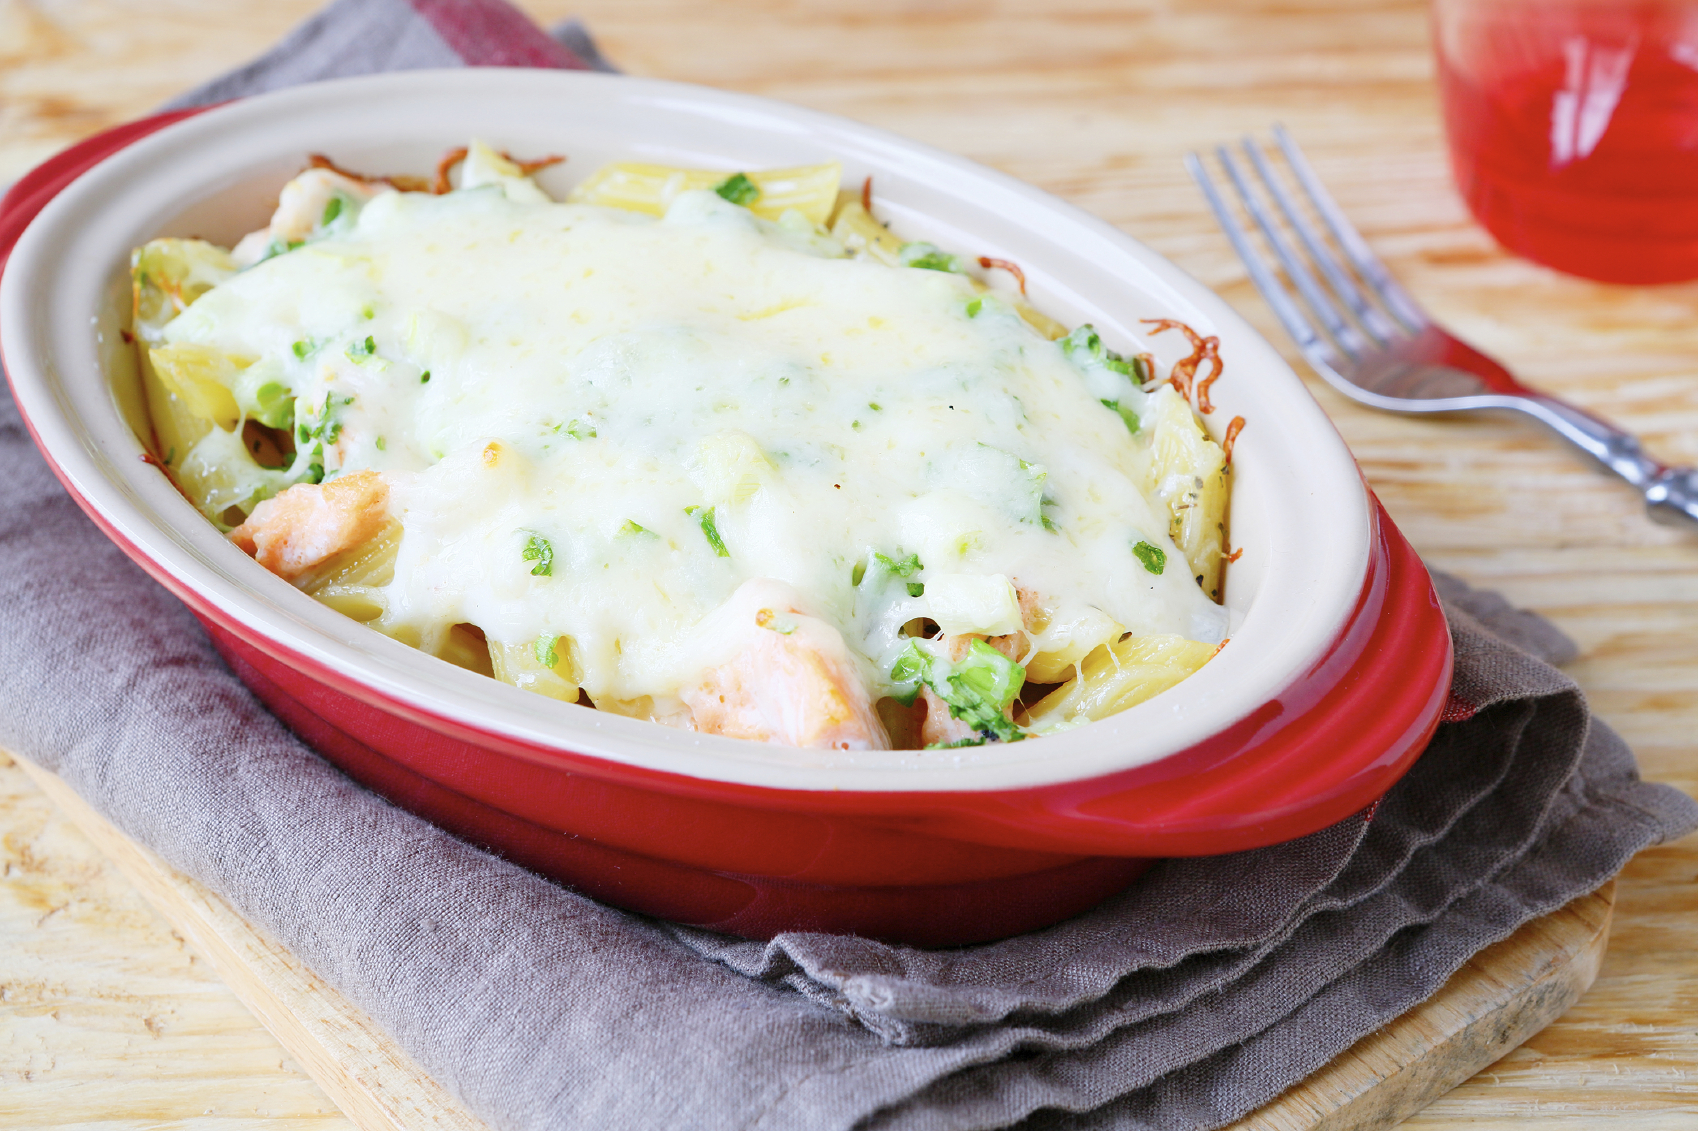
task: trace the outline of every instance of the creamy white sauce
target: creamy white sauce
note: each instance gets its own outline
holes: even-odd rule
[[[369,468],[394,473],[390,506],[405,528],[383,625],[430,637],[456,622],[476,623],[491,640],[519,644],[549,633],[574,639],[581,683],[591,697],[672,702],[727,650],[716,613],[746,580],[770,579],[794,590],[796,608],[837,628],[875,695],[888,688],[904,621],[929,615],[953,631],[1007,632],[1013,585],[1042,594],[1060,624],[1103,613],[1132,633],[1173,633],[1210,643],[1223,637],[1226,614],[1200,592],[1167,534],[1167,514],[1138,491],[1148,454],[1102,397],[1147,412],[1147,397],[1112,372],[1086,373],[991,295],[969,316],[974,289],[961,275],[832,257],[836,245],[794,225],[770,224],[706,191],[680,194],[663,220],[611,209],[519,198],[496,185],[444,195],[384,192],[332,235],[254,266],[208,293],[165,329],[168,341],[210,344],[279,371],[305,406],[330,404],[341,429],[324,456],[327,474]],[[924,563],[914,577],[852,584],[853,567],[874,552]],[[1169,567],[1155,576],[1130,551],[1141,540],[1165,550]],[[521,555],[533,538],[546,539],[554,557],[547,577]],[[709,508],[728,557],[717,553],[692,508]]]

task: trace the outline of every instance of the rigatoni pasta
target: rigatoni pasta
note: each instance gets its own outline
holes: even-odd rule
[[[1223,641],[1222,569],[1231,474],[1225,455],[1198,421],[1190,380],[1158,378],[1151,356],[1115,353],[1089,325],[1069,330],[1028,304],[1016,265],[983,261],[1019,278],[1021,294],[993,288],[974,260],[890,232],[832,164],[731,174],[626,163],[605,167],[556,204],[522,163],[474,141],[447,192],[405,191],[319,162],[285,187],[273,222],[228,251],[197,240],[154,240],[133,256],[134,328],[159,458],[188,498],[261,563],[334,609],[444,660],[561,702],[737,737],[843,751],[899,745],[958,746],[1013,741],[1100,719],[1149,698],[1196,671]]]

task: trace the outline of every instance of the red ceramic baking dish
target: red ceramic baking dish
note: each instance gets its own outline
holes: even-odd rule
[[[845,931],[932,946],[987,940],[1043,926],[1092,906],[1163,856],[1232,852],[1305,835],[1371,805],[1410,765],[1437,726],[1452,670],[1448,629],[1423,565],[1369,493],[1337,433],[1280,356],[1211,293],[1119,230],[996,172],[861,125],[763,100],[661,82],[575,73],[482,69],[398,74],[316,85],[124,127],[62,154],[16,185],[0,209],[0,355],[32,434],[68,491],[117,544],[193,610],[234,670],[298,734],[360,782],[451,831],[603,900],[645,913],[757,938],[788,930]],[[1176,688],[1114,717],[1034,742],[946,751],[817,752],[680,731],[548,700],[450,666],[349,621],[262,570],[203,521],[144,456],[147,427],[125,329],[128,250],[153,236],[195,234],[227,243],[262,223],[278,188],[315,151],[369,172],[428,172],[441,152],[473,135],[517,152],[568,152],[572,160],[541,178],[558,195],[605,160],[628,158],[733,169],[841,159],[849,183],[874,175],[884,216],[905,237],[1021,263],[1037,306],[1067,323],[1093,322],[1111,342],[1143,341],[1138,319],[1174,317],[1218,338],[1226,373],[1214,388],[1213,434],[1236,415],[1248,422],[1236,446],[1231,541],[1245,552],[1227,576],[1231,639],[1214,660]],[[1148,343],[1164,366],[1178,354],[1160,338]]]

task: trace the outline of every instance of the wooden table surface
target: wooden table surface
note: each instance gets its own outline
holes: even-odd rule
[[[848,4],[777,0],[524,0],[539,21],[584,16],[610,57],[628,71],[768,95],[877,124],[1003,169],[1108,218],[1216,289],[1282,347],[1286,346],[1179,165],[1183,152],[1283,121],[1300,139],[1336,195],[1410,289],[1446,322],[1538,385],[1618,420],[1665,460],[1698,463],[1698,285],[1617,289],[1565,278],[1507,257],[1468,218],[1446,175],[1423,4],[1417,0],[861,0]],[[349,1124],[196,956],[3,755],[0,762],[0,1126],[348,1128]],[[1632,493],[1532,426],[1505,419],[1422,421],[1372,414],[1310,381],[1391,513],[1428,561],[1546,614],[1582,646],[1572,671],[1599,714],[1632,742],[1647,776],[1698,790],[1698,535],[1652,526]],[[1558,1023],[1409,1123],[1424,1128],[1487,1128],[1537,1115],[1545,1126],[1692,1127],[1698,1112],[1698,837],[1642,853],[1620,880],[1614,940],[1595,988]],[[143,112],[182,88],[254,55],[318,6],[318,0],[238,4],[206,0],[0,0],[0,184],[78,138]]]

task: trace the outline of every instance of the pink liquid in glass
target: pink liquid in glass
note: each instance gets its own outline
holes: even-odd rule
[[[1442,98],[1455,178],[1475,217],[1509,250],[1571,274],[1618,283],[1659,283],[1698,279],[1698,2],[1629,0],[1435,0],[1434,21]]]

